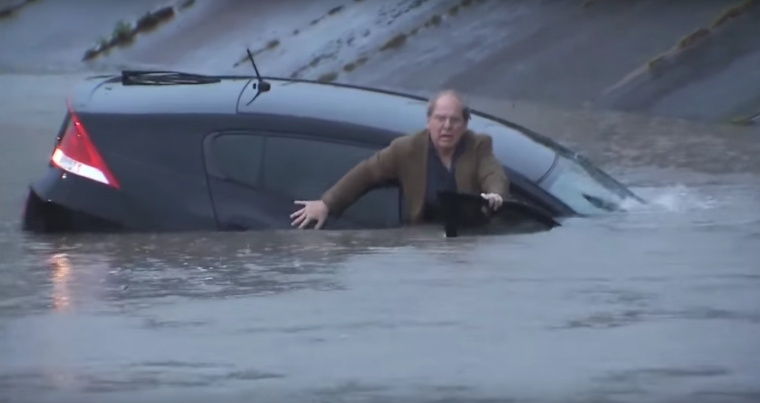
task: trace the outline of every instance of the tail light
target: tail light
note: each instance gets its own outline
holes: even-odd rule
[[[63,170],[107,185],[112,187],[118,189],[119,185],[116,179],[108,167],[90,138],[82,123],[69,105],[70,121],[60,141],[55,148],[51,158],[53,164]]]

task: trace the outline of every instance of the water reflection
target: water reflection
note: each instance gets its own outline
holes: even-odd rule
[[[51,269],[51,280],[53,288],[52,293],[52,309],[58,311],[63,311],[68,309],[70,305],[70,296],[69,283],[71,275],[72,267],[67,255],[64,252],[52,255],[50,259]]]
[[[147,235],[143,234],[115,235],[76,235],[57,237],[27,237],[22,247],[27,256],[36,256],[41,265],[26,265],[24,272],[29,279],[25,296],[52,289],[52,310],[64,311],[72,308],[72,304],[94,299],[111,302],[120,307],[148,298],[175,297],[195,299],[236,297],[251,295],[269,295],[302,290],[323,291],[339,291],[346,288],[341,279],[341,272],[352,266],[352,262],[362,256],[412,251],[421,258],[432,257],[444,264],[457,259],[458,251],[471,250],[480,240],[476,236],[445,240],[439,228],[424,227],[381,231],[284,231],[237,233],[200,233]],[[39,270],[45,270],[47,280],[32,280]],[[362,258],[362,266],[367,267],[367,260]],[[384,270],[379,266],[370,270]],[[76,301],[72,301],[72,294],[76,294]],[[34,307],[27,305],[25,311]]]

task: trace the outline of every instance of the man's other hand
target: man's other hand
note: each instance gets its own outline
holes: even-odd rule
[[[315,229],[321,229],[328,216],[329,210],[326,204],[320,200],[314,201],[295,201],[295,204],[303,205],[304,207],[290,215],[290,218],[293,219],[291,225],[294,226],[298,225],[299,230],[307,227],[312,221],[316,221]]]
[[[500,208],[503,202],[503,198],[498,194],[494,193],[485,193],[481,194],[481,196],[488,201],[489,206],[492,210],[496,210]]]

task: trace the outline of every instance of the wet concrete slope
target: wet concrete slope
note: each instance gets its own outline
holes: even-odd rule
[[[729,117],[733,120],[747,119],[760,112],[760,2],[746,1],[735,7],[729,8],[711,22],[695,30],[689,35],[683,38],[671,49],[652,59],[645,65],[630,74],[604,92],[601,104],[625,110],[642,111],[657,114],[669,114],[694,119],[713,121]]]
[[[0,67],[57,68],[75,65],[87,70],[133,65],[168,66],[207,72],[251,72],[251,67],[241,61],[245,47],[251,47],[264,74],[355,83],[425,92],[450,85],[476,97],[549,103],[571,108],[590,106],[723,123],[760,112],[760,16],[758,1],[614,0],[594,1],[518,0],[506,1],[484,0],[332,0],[267,2],[235,0],[197,1],[160,27],[86,63],[81,62],[82,53],[102,36],[110,34],[119,19],[135,20],[148,10],[171,3],[146,0],[131,2],[99,2],[92,0],[66,4],[42,0],[11,19],[0,21]]]
[[[91,0],[61,1],[39,0],[21,9],[11,17],[0,19],[0,70],[16,72],[52,72],[84,70],[88,67],[82,63],[82,57],[86,49],[94,45],[102,38],[110,36],[116,28],[119,21],[135,18],[165,3],[159,0],[106,1]]]
[[[574,2],[486,2],[445,17],[438,27],[419,31],[393,52],[384,52],[361,70],[347,76],[348,81],[380,85],[391,82],[400,86],[427,89],[453,86],[467,93],[483,97],[552,103],[568,107],[592,106],[708,121],[726,121],[760,111],[760,17],[757,6],[714,30],[710,36],[656,66],[656,72],[648,67],[649,62],[678,45],[681,40],[704,26],[708,26],[733,4],[726,2],[708,2],[608,1],[585,8]]]
[[[454,85],[464,90],[486,96],[544,100],[572,104],[577,104],[593,98],[608,86],[645,61],[676,42],[678,38],[718,12],[724,6],[715,2],[701,2],[688,6],[672,2],[668,5],[637,1],[612,1],[586,8],[580,7],[578,2],[536,1],[499,2],[490,1],[446,18],[438,28],[420,32],[418,38],[410,39],[407,47],[399,52],[405,56],[423,53],[425,48],[439,47],[439,51],[423,65],[400,64],[418,73],[405,76],[405,85]],[[399,62],[391,58],[386,58],[379,67],[380,71]]]

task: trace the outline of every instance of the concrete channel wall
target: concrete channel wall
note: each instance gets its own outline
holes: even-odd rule
[[[202,72],[247,74],[253,71],[247,62],[241,62],[246,46],[253,50],[263,74],[344,82],[425,92],[453,86],[475,97],[551,104],[566,108],[600,108],[709,122],[751,125],[753,116],[760,112],[760,1],[614,0],[558,1],[436,0],[283,0],[276,2],[237,0],[145,0],[119,1],[84,0],[72,1],[34,0],[0,19],[0,69],[7,71],[47,72],[114,69],[129,66],[167,67]],[[7,6],[24,2],[4,1]]]

